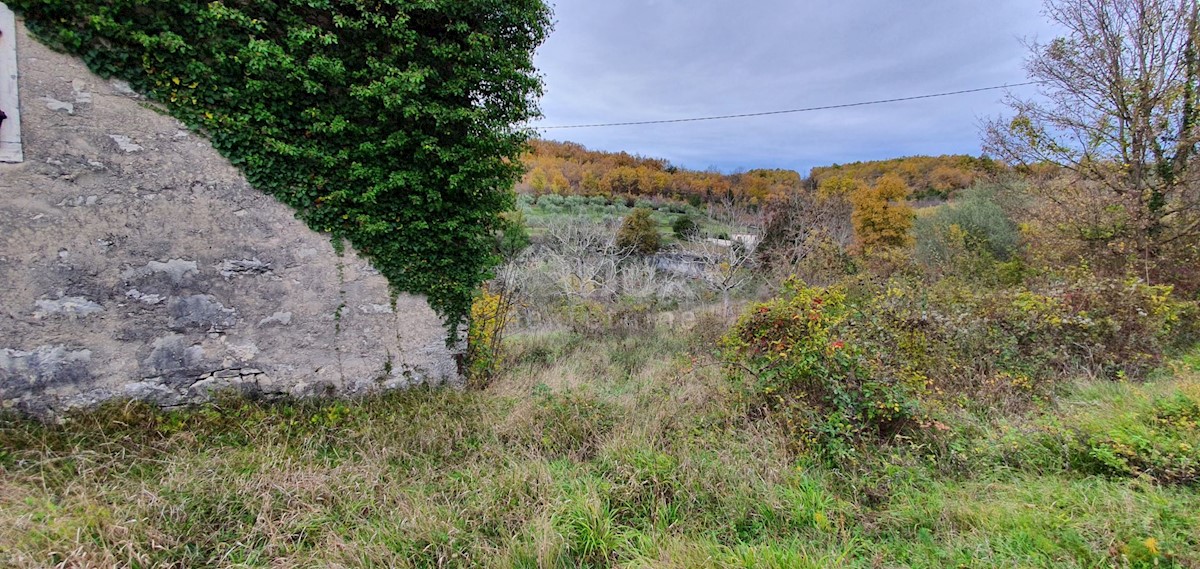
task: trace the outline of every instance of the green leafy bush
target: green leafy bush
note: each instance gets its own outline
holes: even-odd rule
[[[445,316],[452,331],[469,310],[473,292],[496,261],[493,234],[499,225],[498,214],[513,206],[512,186],[521,171],[519,158],[530,132],[516,126],[534,116],[541,87],[531,56],[549,32],[549,8],[540,0],[386,0],[366,3],[346,0],[250,0],[198,2],[151,0],[13,0],[8,3],[23,15],[31,29],[48,42],[80,56],[100,75],[121,77],[189,125],[208,133],[214,146],[240,168],[254,186],[288,204],[312,229],[347,239],[387,277],[394,290],[428,295],[434,308]]]
[[[672,224],[672,230],[676,237],[681,240],[688,240],[693,238],[699,233],[700,227],[689,215],[682,215],[675,220]]]
[[[806,287],[794,279],[786,282],[783,296],[751,307],[739,320],[723,341],[727,367],[740,382],[753,410],[778,419],[800,451],[818,451],[832,458],[844,458],[854,454],[857,442],[866,439],[887,439],[915,425],[920,415],[919,406],[910,389],[892,377],[874,375],[868,361],[870,355],[857,345],[853,322],[858,317],[841,289]]]
[[[1019,228],[996,201],[990,188],[978,186],[965,192],[961,199],[938,208],[932,214],[917,217],[913,228],[916,238],[915,259],[934,273],[989,279],[998,278],[995,263],[1010,261],[1018,251],[1020,240]]]
[[[658,251],[662,247],[661,237],[658,232],[656,223],[651,216],[651,210],[640,206],[635,209],[623,220],[616,237],[616,245],[621,248],[630,250],[640,255],[650,255]]]

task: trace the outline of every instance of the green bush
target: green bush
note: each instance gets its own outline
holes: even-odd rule
[[[790,279],[782,297],[750,307],[724,339],[723,346],[728,369],[741,384],[753,412],[759,412],[778,420],[800,452],[815,451],[831,458],[845,458],[853,455],[858,442],[865,440],[887,440],[915,425],[920,417],[919,404],[908,387],[891,377],[873,375],[869,362],[870,356],[857,345],[853,322],[856,316],[843,291],[836,288],[810,288]]]
[[[987,279],[999,279],[995,263],[1010,261],[1018,251],[1020,240],[1019,228],[996,201],[990,188],[977,186],[965,192],[961,199],[938,208],[932,214],[917,217],[914,226],[916,260],[929,270],[936,273]]]
[[[616,245],[621,248],[630,250],[640,255],[650,255],[658,251],[662,247],[661,237],[658,232],[657,224],[651,216],[651,210],[640,207],[635,209],[623,220],[616,237]]]
[[[689,240],[695,237],[699,232],[699,226],[689,215],[682,215],[675,220],[672,224],[672,230],[676,237],[681,240]]]
[[[513,206],[512,186],[522,170],[519,158],[531,132],[517,126],[537,114],[535,100],[542,87],[532,61],[533,51],[548,35],[550,11],[541,0],[389,0],[368,3],[331,0],[240,0],[236,2],[171,2],[159,0],[13,0],[8,3],[21,13],[32,30],[51,44],[82,57],[100,76],[121,78],[192,127],[207,133],[215,147],[243,171],[252,185],[286,203],[314,230],[349,240],[388,279],[394,290],[427,295],[453,331],[469,310],[473,293],[497,261],[492,233],[499,227],[498,214]]]

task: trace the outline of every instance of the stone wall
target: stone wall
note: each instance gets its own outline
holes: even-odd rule
[[[422,297],[401,296],[393,307],[385,280],[351,249],[338,256],[328,237],[309,230],[288,208],[256,190],[204,140],[122,85],[91,74],[81,62],[40,45],[18,24],[18,58],[25,163],[0,165],[0,400],[4,407],[45,415],[118,397],[140,398],[167,407],[202,401],[219,388],[274,395],[350,395],[423,383],[458,382],[459,374],[441,322]]]

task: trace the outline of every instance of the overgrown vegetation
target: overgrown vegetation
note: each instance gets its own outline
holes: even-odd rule
[[[291,206],[312,229],[347,239],[387,277],[394,290],[427,295],[453,331],[468,311],[474,291],[497,262],[491,236],[499,226],[498,214],[512,207],[512,185],[522,172],[518,160],[530,133],[518,126],[536,114],[541,85],[532,63],[532,53],[549,31],[549,10],[541,0],[461,0],[360,2],[340,0],[289,1],[245,0],[211,2],[11,0],[33,31],[51,44],[80,56],[101,76],[122,78],[192,127],[207,133],[215,147],[241,169],[254,186]]]
[[[1000,566],[1053,567],[1190,567],[1200,562],[1200,498],[1194,479],[1200,376],[1181,362],[1176,375],[1147,384],[1093,380],[1063,383],[1027,412],[952,415],[939,442],[899,440],[850,460],[826,461],[792,452],[792,433],[753,416],[708,353],[723,325],[706,317],[684,325],[595,340],[562,331],[513,335],[505,371],[486,390],[418,390],[359,401],[264,404],[226,398],[200,410],[162,412],[137,404],[114,404],[55,425],[0,419],[0,565],[122,566],[657,567]]]

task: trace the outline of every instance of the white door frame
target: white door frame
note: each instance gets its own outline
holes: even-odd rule
[[[0,110],[7,116],[0,125],[0,162],[23,162],[21,136],[20,109],[18,91],[17,48],[16,44],[17,34],[15,14],[4,3],[0,1]]]

